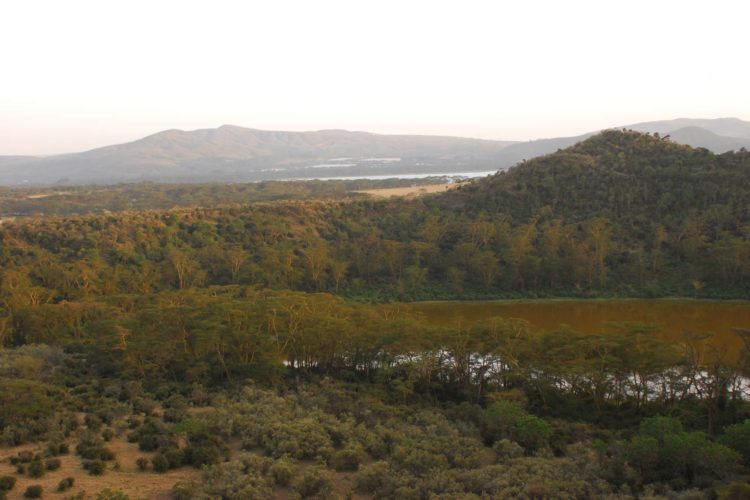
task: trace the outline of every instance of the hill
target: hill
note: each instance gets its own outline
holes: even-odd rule
[[[750,196],[750,153],[742,152],[717,155],[705,149],[696,149],[661,138],[632,131],[609,130],[584,140],[567,149],[533,159],[507,171],[474,183],[467,187],[447,194],[443,198],[449,206],[470,211],[502,212],[524,219],[532,216],[544,207],[549,207],[554,215],[574,219],[596,216],[621,219],[630,223],[664,221],[709,209],[713,206],[728,205],[746,218]]]
[[[623,126],[616,128],[631,130],[646,133],[657,133],[662,136],[670,135],[673,141],[694,147],[703,147],[717,153],[721,153],[742,148],[750,148],[750,122],[743,121],[736,118],[702,119],[690,119],[682,118],[673,120],[646,122]],[[521,161],[547,154],[572,146],[596,134],[597,131],[577,136],[547,139],[541,139],[513,144],[503,150],[498,161],[501,167],[509,167]]]
[[[126,212],[96,216],[7,221],[2,225],[2,265],[33,270],[35,283],[52,283],[67,276],[60,286],[73,297],[79,273],[89,276],[88,286],[130,294],[139,286],[160,290],[190,286],[244,284],[381,299],[547,296],[665,296],[746,297],[750,288],[750,151],[716,154],[636,132],[606,131],[558,152],[530,160],[514,168],[442,194],[411,199],[285,202],[159,212]],[[51,255],[49,264],[39,268],[35,255]]]
[[[497,154],[511,142],[435,136],[384,135],[340,130],[327,130],[312,132],[265,131],[226,125],[218,128],[190,131],[168,130],[129,143],[105,147],[85,152],[41,158],[0,157],[0,185],[64,183],[69,184],[129,182],[148,180],[165,182],[252,181],[268,179],[310,178],[331,176],[412,173],[432,173],[491,168],[496,162]]]
[[[42,157],[0,157],[0,185],[66,185],[147,181],[166,182],[240,182],[268,180],[374,176],[389,176],[488,171],[508,168],[522,161],[570,147],[597,132],[571,137],[551,138],[524,142],[496,141],[443,136],[385,135],[339,130],[304,132],[265,131],[226,125],[218,128],[190,131],[168,130],[129,143],[104,147],[80,153]],[[711,120],[683,119],[635,124],[624,128],[670,136],[674,141],[720,153],[750,146],[750,123],[733,118]]]

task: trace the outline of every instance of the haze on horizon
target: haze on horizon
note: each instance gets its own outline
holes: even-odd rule
[[[208,128],[228,123],[260,129],[309,130],[336,128],[384,133],[448,135],[511,140],[573,135],[627,123],[683,117],[750,119],[750,67],[742,57],[746,42],[745,27],[750,5],[741,1],[691,2],[639,0],[623,4],[589,1],[471,2],[323,1],[319,2],[145,1],[113,2],[51,1],[6,2],[0,8],[0,44],[3,48],[0,82],[0,155],[74,152],[131,140],[162,130]]]

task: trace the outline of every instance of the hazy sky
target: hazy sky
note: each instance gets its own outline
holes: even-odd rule
[[[734,116],[750,120],[750,75],[748,30],[750,1],[735,1],[527,1],[440,1],[384,0],[226,1],[4,0],[0,2],[0,154],[39,154],[75,151],[130,140],[167,128],[195,129],[230,124],[267,129],[300,130],[339,128],[387,133],[442,134],[516,140],[565,135],[652,119]]]

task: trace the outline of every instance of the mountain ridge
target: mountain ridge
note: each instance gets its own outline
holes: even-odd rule
[[[142,181],[173,182],[247,181],[303,178],[461,172],[504,169],[526,160],[574,145],[596,133],[519,142],[432,135],[390,135],[335,129],[300,132],[255,129],[226,124],[219,127],[193,130],[167,129],[127,143],[104,146],[81,152],[42,157],[0,156],[0,185],[40,185],[133,182]],[[639,123],[619,128],[670,135],[674,141],[721,152],[750,147],[750,123],[735,118],[701,119],[680,119]]]

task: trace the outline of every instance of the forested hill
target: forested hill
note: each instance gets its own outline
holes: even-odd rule
[[[0,228],[0,295],[4,304],[57,303],[107,295],[144,293],[232,284],[383,299],[399,299],[542,296],[681,296],[746,298],[750,292],[750,152],[718,155],[638,133],[609,131],[569,148],[441,195],[408,200],[320,202],[306,201],[270,203],[231,207],[124,213],[81,217],[29,219],[5,222]]]
[[[735,230],[747,222],[750,203],[750,152],[743,150],[716,155],[705,149],[680,145],[658,136],[629,131],[610,130],[601,133],[566,149],[525,162],[510,170],[444,195],[439,203],[445,208],[471,212],[505,213],[523,221],[545,209],[568,220],[584,220],[593,216],[603,217],[629,225],[658,222],[677,224],[688,216],[708,216],[722,219],[709,222],[733,225]]]

